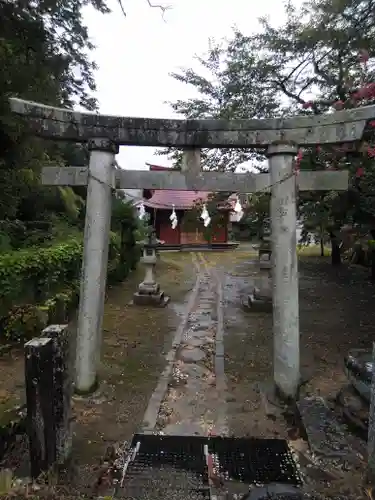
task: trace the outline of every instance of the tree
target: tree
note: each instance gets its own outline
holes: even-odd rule
[[[10,115],[8,108],[8,97],[15,96],[59,106],[71,107],[77,102],[89,109],[95,109],[97,103],[90,95],[95,89],[93,77],[94,64],[86,55],[93,47],[89,39],[87,30],[82,21],[82,8],[87,2],[73,0],[55,1],[36,0],[31,2],[2,0],[0,4],[0,17],[2,21],[2,33],[0,41],[0,63],[2,70],[0,76],[0,139],[2,147],[0,154],[0,219],[16,218],[26,212],[38,217],[34,202],[53,192],[58,198],[61,193],[67,200],[68,190],[42,188],[39,183],[39,173],[41,165],[50,160],[64,161],[64,155],[75,147],[43,142],[27,135],[23,122]],[[102,0],[93,0],[91,3],[103,13],[109,10]]]
[[[82,146],[41,141],[28,135],[23,121],[10,114],[8,107],[8,97],[14,96],[51,105],[72,108],[76,103],[89,110],[97,110],[97,103],[93,95],[95,90],[94,71],[96,67],[92,57],[94,47],[90,39],[88,30],[83,21],[83,8],[90,5],[103,14],[110,12],[110,7],[116,5],[116,1],[121,5],[121,0],[0,0],[1,35],[0,40],[0,141],[1,145],[0,158],[0,220],[14,219],[27,213],[37,219],[47,215],[42,202],[45,196],[55,200],[58,206],[63,202],[69,200],[68,204],[73,200],[72,189],[45,188],[40,185],[39,176],[41,166],[49,162],[65,164],[83,164],[87,159],[87,153]],[[153,4],[150,0],[146,0],[150,7],[160,8],[163,13],[168,7]],[[85,189],[73,188],[74,193],[85,198]]]
[[[222,44],[211,42],[208,53],[204,57],[195,56],[201,67],[201,74],[191,69],[183,69],[178,73],[172,73],[172,77],[179,81],[193,86],[200,93],[201,97],[170,103],[174,110],[190,119],[206,118],[227,119],[260,118],[267,118],[279,113],[279,102],[269,87],[262,62],[256,52],[249,54],[250,60],[243,61]],[[265,157],[259,150],[226,148],[228,149],[203,149],[202,154],[202,162],[205,168],[213,170],[233,170],[239,165],[252,159],[258,169],[265,170],[259,163]],[[181,152],[175,148],[169,148],[159,153],[169,155],[176,164],[180,164],[181,158]],[[246,92],[244,92],[245,86],[244,80],[246,80]]]
[[[374,66],[369,56],[375,45],[375,17],[374,0],[316,0],[306,2],[299,10],[289,3],[286,7],[286,23],[281,27],[274,28],[267,19],[261,19],[262,31],[256,35],[245,36],[236,29],[231,40],[220,46],[212,45],[206,58],[198,61],[210,74],[206,79],[190,69],[173,76],[180,81],[191,84],[200,92],[203,98],[173,103],[173,108],[189,118],[208,117],[222,117],[228,119],[254,117],[323,114],[333,110],[368,104],[375,102]],[[297,159],[301,169],[349,168],[351,175],[351,186],[350,193],[341,194],[327,193],[323,200],[320,192],[309,198],[309,212],[315,202],[314,213],[329,214],[331,235],[337,230],[348,215],[360,218],[374,200],[369,196],[365,203],[363,196],[371,191],[363,185],[372,176],[375,148],[366,142],[360,146],[332,148],[306,148]],[[232,152],[229,159],[225,151],[215,151],[207,164],[214,168],[234,168],[245,159],[254,158],[252,152]],[[373,131],[367,130],[366,141],[373,141]],[[358,173],[366,164],[366,176],[359,177]],[[299,206],[301,213],[305,198],[301,195]],[[325,211],[319,209],[319,204],[326,206]],[[322,219],[320,227],[325,225]]]
[[[270,195],[267,193],[255,193],[248,195],[247,205],[245,209],[242,223],[246,223],[246,225],[252,233],[259,237],[263,235],[265,223],[268,223],[270,216]]]
[[[317,2],[307,2],[300,11],[289,5],[287,7],[287,22],[281,30],[272,29],[267,20],[263,20],[263,33],[258,36],[258,47],[266,47],[266,62],[271,69],[272,82],[290,101],[290,109],[297,113],[318,114],[329,112],[332,108],[341,109],[372,103],[375,99],[375,89],[372,83],[374,76],[374,68],[369,62],[369,48],[374,47],[375,35],[374,1],[369,0],[365,1],[339,0],[333,3],[321,0]],[[304,207],[304,198],[301,197],[299,206],[306,223],[312,225],[305,212],[314,213],[314,217],[321,231],[325,225],[332,237],[332,263],[340,264],[340,255],[336,231],[350,213],[352,219],[360,219],[363,214],[363,201],[362,210],[358,210],[358,202],[364,198],[363,193],[358,197],[358,172],[366,163],[373,171],[372,148],[364,144],[361,151],[354,147],[324,148],[319,147],[305,150],[303,155],[310,169],[333,168],[348,168],[352,175],[352,185],[349,193],[340,194],[328,193],[323,196],[317,192]],[[322,218],[320,222],[316,220],[317,216]]]

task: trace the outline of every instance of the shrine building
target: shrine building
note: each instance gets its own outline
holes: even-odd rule
[[[195,224],[183,224],[189,216],[189,213],[199,205],[202,205],[209,200],[211,193],[206,191],[148,190],[143,190],[143,203],[146,211],[150,217],[150,224],[154,226],[157,238],[162,241],[165,245],[178,247],[183,245],[204,246],[210,245],[215,246],[231,245],[228,240],[228,235],[230,227],[233,221],[236,221],[236,215],[233,210],[236,203],[237,197],[235,194],[230,196],[226,202],[220,204],[217,210],[221,212],[220,222],[212,223],[210,230],[210,240],[208,242],[203,223],[198,216]],[[165,167],[148,164],[151,171],[166,171],[173,170]],[[175,228],[172,227],[170,217],[174,209],[178,222]]]

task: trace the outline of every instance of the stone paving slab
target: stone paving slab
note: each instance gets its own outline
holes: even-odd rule
[[[225,389],[224,362],[223,321],[221,287],[221,282],[214,269],[210,267],[210,272],[203,274],[202,269],[207,267],[207,263],[204,258],[200,257],[200,272],[198,271],[197,293],[194,302],[185,314],[186,320],[181,335],[177,336],[173,345],[174,349],[166,358],[174,366],[168,382],[168,387],[160,405],[156,429],[165,434],[178,434],[207,435],[213,428],[220,433],[224,427],[223,409],[226,405],[222,394]]]
[[[297,405],[308,439],[311,451],[315,454],[327,458],[342,458],[348,461],[356,458],[346,436],[345,428],[338,422],[333,413],[328,407],[325,400],[321,397],[315,397],[307,397],[299,401]]]
[[[179,352],[178,359],[180,359],[186,363],[190,363],[202,361],[206,356],[205,352],[197,347],[189,345],[188,345]]]

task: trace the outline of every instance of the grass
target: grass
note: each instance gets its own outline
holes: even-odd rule
[[[178,270],[182,270],[193,265],[192,263],[191,252],[186,252],[164,251],[160,253],[160,261],[165,265]]]
[[[243,242],[245,243],[240,243],[239,247],[233,251],[237,258],[240,260],[242,255],[244,258],[254,258],[258,256],[258,250],[259,242]],[[297,252],[299,256],[308,257],[319,257],[321,250],[319,244],[315,245],[305,245],[297,244]],[[330,246],[324,246],[324,256],[326,257],[331,255],[331,250]]]
[[[303,245],[297,245],[297,252],[299,256],[308,257],[316,257],[321,256],[321,250],[320,245],[311,245],[307,246]],[[331,248],[325,246],[324,249],[324,256],[326,257],[331,255]]]

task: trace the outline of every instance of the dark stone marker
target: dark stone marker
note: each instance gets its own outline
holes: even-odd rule
[[[31,466],[31,477],[36,478],[43,472],[49,470],[52,465],[56,462],[56,439],[54,410],[53,391],[53,341],[49,338],[35,338],[25,344],[25,374],[26,390],[27,412],[27,429],[29,437],[30,458]]]
[[[51,338],[53,342],[53,396],[55,413],[56,437],[56,459],[58,464],[62,464],[69,458],[72,442],[72,420],[71,401],[73,394],[73,388],[74,352],[71,333],[67,325],[50,325],[42,331],[42,336]]]
[[[73,367],[68,325],[51,325],[42,331],[42,337],[30,341],[25,344],[25,368],[27,407],[27,417],[30,446],[31,474],[34,479],[42,472],[48,470],[55,465],[63,464],[70,455],[72,434],[71,425],[71,407]]]

